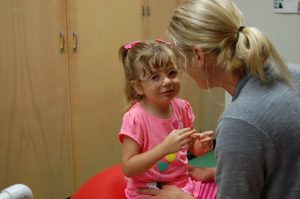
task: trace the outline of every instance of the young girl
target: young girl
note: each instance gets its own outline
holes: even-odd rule
[[[138,41],[122,46],[119,51],[120,56],[123,64],[126,80],[126,94],[129,105],[127,111],[124,115],[119,137],[123,147],[122,167],[124,173],[127,177],[127,186],[125,192],[127,198],[134,199],[147,198],[147,196],[138,192],[139,189],[150,188],[160,188],[164,185],[175,185],[196,198],[207,199],[211,199],[215,198],[216,192],[216,186],[214,182],[210,182],[206,183],[192,180],[188,175],[188,168],[187,149],[197,156],[202,155],[212,149],[212,139],[214,133],[210,131],[198,133],[193,129],[194,115],[191,107],[188,102],[182,99],[175,98],[180,90],[180,78],[183,70],[178,64],[179,55],[170,43],[162,40],[139,42]]]

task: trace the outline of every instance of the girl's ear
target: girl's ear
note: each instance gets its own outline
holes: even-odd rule
[[[204,62],[205,64],[205,55],[203,49],[198,47],[194,47],[193,50],[194,56],[196,56],[196,66],[199,67],[203,67],[205,66]]]
[[[130,81],[130,82],[132,86],[138,94],[142,96],[143,94],[143,90],[140,83],[136,80],[134,80]]]

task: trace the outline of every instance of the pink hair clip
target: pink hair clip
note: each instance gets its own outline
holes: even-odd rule
[[[172,43],[161,39],[157,39],[155,40],[161,43],[163,43],[167,45],[172,45]]]
[[[124,47],[126,50],[130,49],[140,43],[140,41],[134,41],[128,44],[124,45]]]

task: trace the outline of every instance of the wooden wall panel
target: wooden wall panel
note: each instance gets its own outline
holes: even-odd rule
[[[59,31],[65,31],[65,6],[64,1],[58,0],[49,1],[31,0],[25,1],[12,0],[0,2],[0,22],[1,26],[0,35],[0,148],[0,189],[19,183],[25,184],[31,188],[35,198],[51,199],[67,197],[73,190],[71,149],[70,136],[70,124],[67,57],[65,53],[61,53],[59,46]]]

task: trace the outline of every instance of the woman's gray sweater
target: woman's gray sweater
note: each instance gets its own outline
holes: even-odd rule
[[[219,121],[217,132],[217,142],[216,146],[217,168],[216,180],[218,187],[218,199],[257,199],[261,198],[268,199],[300,199],[300,66],[294,65],[288,65],[292,75],[295,80],[295,87],[294,89],[279,81],[273,83],[265,84],[256,78],[250,75],[246,75],[240,80],[231,104],[225,110]]]

